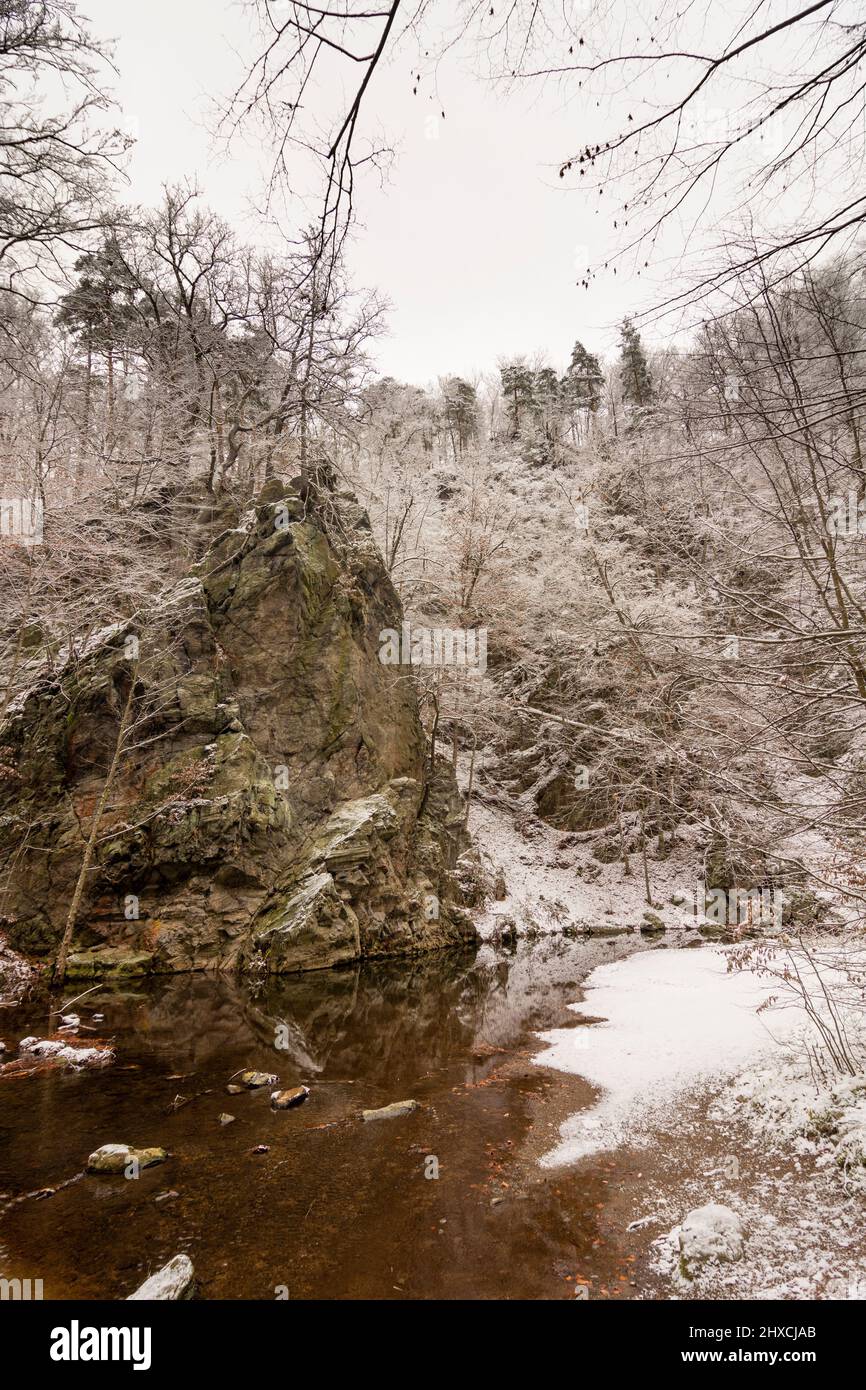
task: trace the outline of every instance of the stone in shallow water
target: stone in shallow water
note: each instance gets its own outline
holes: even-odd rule
[[[279,1077],[275,1074],[271,1074],[252,1070],[241,1072],[238,1078],[239,1085],[247,1089],[258,1089],[267,1086],[275,1085],[279,1081]]]
[[[292,1108],[303,1103],[310,1094],[309,1088],[305,1086],[300,1086],[295,1088],[275,1091],[271,1094],[271,1106],[275,1109],[285,1109]]]
[[[97,1174],[122,1174],[131,1163],[136,1162],[141,1169],[165,1162],[168,1156],[164,1148],[152,1147],[138,1149],[125,1144],[105,1144],[90,1155],[87,1162],[87,1172]]]
[[[649,934],[657,932],[664,932],[666,928],[664,920],[656,913],[651,911],[644,911],[642,915],[642,922],[640,927],[640,931],[645,934]]]
[[[69,980],[82,980],[106,977],[134,977],[150,973],[154,954],[118,946],[114,947],[94,947],[71,954],[68,960],[66,973]]]
[[[181,1254],[174,1257],[160,1270],[148,1278],[133,1294],[129,1295],[127,1301],[144,1300],[178,1300],[187,1299],[192,1296],[194,1281],[194,1268],[188,1256]]]
[[[103,1067],[111,1064],[114,1059],[114,1051],[104,1042],[90,1048],[66,1033],[63,1040],[53,1039],[39,1039],[34,1036],[22,1039],[19,1044],[19,1050],[21,1054],[19,1070],[25,1070],[26,1061],[51,1063],[64,1067],[69,1066],[77,1070]]]
[[[225,1112],[222,1112],[219,1117],[219,1123],[224,1126],[235,1122],[235,1116]]]
[[[366,1122],[382,1119],[396,1118],[413,1112],[421,1108],[419,1102],[414,1099],[402,1100],[377,1109],[361,1110],[361,1119]]]

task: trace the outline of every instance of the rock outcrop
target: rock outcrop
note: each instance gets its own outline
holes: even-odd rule
[[[0,926],[16,949],[47,957],[57,947],[131,686],[134,717],[110,787],[78,921],[68,975],[86,979],[106,973],[241,967],[292,973],[371,956],[413,953],[474,938],[474,929],[458,903],[456,861],[466,846],[459,795],[448,764],[429,765],[411,670],[379,663],[379,633],[401,623],[401,607],[372,539],[364,512],[346,495],[327,495],[328,520],[283,483],[270,482],[253,508],[218,535],[192,570],[140,623],[114,624],[49,674],[37,674],[0,726]]]

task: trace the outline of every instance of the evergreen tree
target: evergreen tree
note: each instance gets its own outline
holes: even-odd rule
[[[450,438],[455,458],[465,450],[469,443],[476,439],[478,427],[478,404],[475,387],[460,377],[447,377],[440,385],[445,426]]]
[[[584,348],[582,342],[576,341],[573,349],[570,362],[563,379],[564,394],[573,409],[583,409],[594,413],[600,406],[603,377],[598,357]]]
[[[61,299],[56,321],[71,332],[84,349],[86,362],[83,434],[86,442],[90,432],[94,357],[102,359],[106,365],[106,405],[107,433],[111,436],[115,396],[114,375],[117,356],[127,350],[134,313],[136,286],[114,238],[109,238],[99,250],[81,256],[73,267],[79,278],[76,285]]]
[[[585,349],[582,342],[576,341],[573,349],[570,362],[560,384],[562,410],[568,421],[573,444],[580,443],[586,432],[588,421],[598,410],[601,403],[601,392],[603,377],[598,357]]]
[[[634,327],[630,318],[624,318],[620,331],[620,364],[623,402],[634,412],[641,411],[651,404],[653,393],[652,383],[646,356],[639,333]]]
[[[560,384],[556,372],[551,367],[543,367],[533,374],[532,388],[534,421],[548,449],[548,455],[560,434],[561,402]]]
[[[500,369],[503,394],[507,402],[512,439],[519,436],[522,424],[526,422],[534,404],[534,374],[522,358],[502,365]]]

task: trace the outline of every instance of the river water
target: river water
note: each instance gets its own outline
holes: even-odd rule
[[[0,1080],[0,1276],[42,1280],[45,1298],[124,1298],[173,1255],[186,1251],[195,1265],[199,1297],[224,1299],[325,1298],[573,1298],[581,1278],[610,1296],[631,1296],[634,1286],[613,1232],[622,1229],[616,1161],[608,1156],[565,1169],[542,1169],[537,1160],[556,1140],[562,1119],[594,1098],[587,1082],[536,1065],[536,1030],[583,1025],[566,1008],[591,970],[636,948],[637,937],[577,940],[549,937],[508,952],[489,948],[272,979],[258,985],[203,974],[166,978],[90,995],[75,1008],[86,1023],[94,1010],[106,1015],[97,1034],[115,1041],[117,1061],[103,1072],[53,1073]],[[171,1157],[136,1178],[82,1176],[88,1153],[104,1143],[166,1147]],[[268,1089],[231,1096],[225,1086],[242,1067],[277,1073],[283,1086],[309,1085],[307,1103],[286,1113],[271,1111]],[[45,1006],[0,1010],[0,1034],[10,1051],[25,1033],[46,1034]],[[422,1109],[402,1118],[364,1124],[357,1112],[412,1097]]]

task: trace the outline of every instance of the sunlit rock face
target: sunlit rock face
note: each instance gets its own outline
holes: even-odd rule
[[[365,956],[413,953],[475,937],[458,900],[454,867],[466,844],[460,799],[448,764],[430,770],[411,672],[379,661],[379,634],[403,621],[400,604],[370,535],[365,514],[351,499],[328,494],[326,511],[273,479],[249,513],[233,516],[191,571],[141,625],[115,625],[92,638],[76,656],[39,670],[0,728],[0,924],[13,946],[35,955],[50,954],[59,940],[133,680],[135,719],[107,798],[69,964],[70,977],[235,966],[289,972],[326,967]]]

